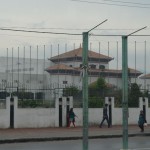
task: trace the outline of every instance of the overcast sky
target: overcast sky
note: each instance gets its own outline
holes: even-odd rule
[[[0,28],[9,28],[14,29],[33,30],[55,32],[77,33],[81,34],[107,19],[109,20],[90,33],[95,34],[128,34],[133,32],[143,27],[147,26],[147,28],[137,33],[138,34],[150,34],[150,1],[148,0],[82,0],[77,1],[67,0],[0,0]],[[37,45],[42,48],[43,45],[46,45],[46,49],[50,49],[50,45],[53,45],[54,50],[53,55],[57,53],[58,45],[60,43],[59,53],[66,52],[65,44],[67,44],[67,50],[71,50],[75,47],[79,47],[80,43],[82,43],[82,35],[78,36],[58,35],[46,34],[28,33],[5,31],[0,30],[0,47],[1,55],[6,56],[6,48],[10,49],[13,47],[14,49],[32,46],[35,50]],[[145,46],[144,40],[146,43],[146,53],[147,57],[146,66],[148,73],[150,63],[148,60],[150,57],[150,37],[130,37],[129,42],[129,64],[133,69],[135,66],[135,40],[137,43],[136,47],[137,51],[137,69],[144,70]],[[121,37],[97,37],[89,36],[89,43],[93,43],[88,47],[98,52],[99,50],[99,41],[101,44],[101,53],[108,54],[108,48],[109,50],[109,55],[115,58],[114,62],[112,63],[114,67],[117,65],[117,61],[116,57],[117,53],[117,42],[118,40],[119,59],[118,61],[120,66],[121,58]]]

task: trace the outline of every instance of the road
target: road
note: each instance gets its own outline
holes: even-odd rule
[[[44,142],[18,143],[4,144],[0,144],[0,150],[82,150],[82,140],[70,140],[68,141],[58,141]],[[122,139],[120,138],[113,138],[109,139],[105,138],[106,139],[95,139],[89,140],[89,150],[120,150],[122,147]],[[142,137],[135,137],[129,138],[129,146],[130,150],[150,150],[150,146],[149,137],[144,137],[140,136]]]

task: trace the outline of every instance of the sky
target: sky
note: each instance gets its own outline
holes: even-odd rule
[[[115,59],[110,66],[115,69],[117,67],[117,63],[121,68],[121,36],[117,37],[107,36],[108,37],[100,36],[92,36],[96,34],[99,35],[127,35],[137,30],[147,26],[147,28],[134,34],[150,35],[150,1],[146,0],[77,0],[6,0],[0,0],[0,28],[4,28],[24,30],[29,30],[62,33],[81,34],[81,35],[64,35],[48,34],[17,32],[12,31],[0,30],[0,37],[1,41],[0,48],[1,56],[6,56],[7,47],[9,51],[9,55],[11,55],[12,48],[14,51],[14,55],[18,56],[17,55],[18,46],[19,48],[21,57],[23,52],[23,48],[26,47],[26,55],[29,56],[29,50],[31,45],[33,52],[37,50],[37,44],[39,49],[39,54],[42,58],[44,46],[45,44],[46,53],[46,57],[52,56],[67,51],[77,48],[82,44],[82,38],[82,33],[87,31],[91,29],[102,22],[107,19],[107,21],[95,29],[90,32],[89,41],[89,49],[109,55]],[[144,37],[129,37],[128,44],[128,63],[131,68],[135,68],[135,65],[138,70],[148,73],[150,72],[150,62],[148,61],[150,57],[150,39],[149,35]],[[136,50],[136,66],[135,63],[135,48]],[[118,43],[118,58],[117,55],[117,41]],[[33,53],[33,57],[37,54]],[[146,64],[144,63],[146,58]],[[53,50],[53,52],[49,51]]]

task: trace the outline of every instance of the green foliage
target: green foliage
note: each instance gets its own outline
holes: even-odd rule
[[[104,99],[103,99],[100,97],[89,97],[89,108],[102,108],[103,107]]]
[[[103,107],[104,97],[104,93],[105,93],[107,89],[107,85],[105,79],[101,77],[97,79],[97,81],[89,85],[89,107],[94,108],[99,108]]]
[[[142,93],[143,97],[149,97],[149,92],[150,91],[146,90]]]
[[[34,93],[30,92],[26,92],[22,91],[20,92],[15,92],[11,93],[14,95],[12,96],[16,96],[20,99],[34,99]]]
[[[70,86],[63,89],[63,96],[74,96],[78,94],[79,90],[76,86]]]
[[[115,97],[115,103],[114,101],[115,105],[114,103],[115,107],[121,107],[122,105],[122,90],[116,90],[113,95],[114,99]]]
[[[35,98],[38,99],[43,99],[44,97],[44,93],[42,92],[39,92],[35,93]]]
[[[104,97],[104,93],[106,93],[107,87],[107,86],[106,82],[104,78],[101,77],[97,79],[97,81],[89,85],[89,96],[91,97],[95,96],[93,97],[97,96],[100,97],[98,96]]]
[[[54,101],[50,102],[49,100],[18,100],[18,107],[21,108],[48,108],[56,106],[55,105]]]
[[[100,77],[97,79],[96,86],[98,89],[106,89],[107,85],[105,79],[101,77]]]
[[[8,92],[4,91],[3,91],[1,92],[0,93],[0,99],[4,99],[10,95]]]
[[[139,97],[143,96],[142,95],[142,94],[139,87],[136,83],[132,83],[131,85],[131,89],[129,89],[128,102],[129,107],[138,107],[139,101]]]
[[[107,88],[107,85],[105,79],[101,77],[99,77],[96,82],[93,83],[89,85],[89,88],[92,89],[97,89],[102,90],[103,88],[103,90]]]

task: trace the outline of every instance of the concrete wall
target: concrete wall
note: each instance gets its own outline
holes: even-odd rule
[[[50,127],[55,127],[55,110],[54,108],[49,109],[45,109],[39,108],[33,109],[27,108],[29,109],[18,109],[14,112],[16,113],[15,118],[15,122],[14,127],[17,128],[33,128]]]
[[[99,125],[102,119],[103,115],[103,109],[101,108],[89,108],[89,125]],[[137,108],[129,108],[128,111],[129,111],[128,124],[137,124],[139,116],[140,110],[144,109],[143,108],[143,99],[141,98],[139,98],[139,107]],[[112,106],[112,125],[121,125],[122,123],[122,108],[115,108],[114,105],[114,99],[115,98],[111,97],[111,101],[110,103]],[[78,126],[82,126],[83,121],[82,120],[83,115],[82,108],[74,108],[74,110],[75,114],[79,117],[77,118],[76,119],[76,125]],[[148,106],[148,99],[146,98],[145,97],[146,114],[146,118],[148,123],[150,123],[150,118],[148,117],[150,113],[150,108]],[[106,97],[105,100],[105,102],[109,104],[108,97]],[[106,123],[105,121],[104,124]]]
[[[20,108],[16,107],[18,106],[18,101],[16,97],[14,100],[14,107],[15,109],[14,114],[15,112],[14,119],[14,127],[17,128],[32,128],[49,127],[55,127],[55,108]]]
[[[0,128],[8,128],[10,125],[10,100],[8,97],[6,100],[6,108],[1,108],[0,111]]]
[[[59,98],[56,99],[55,108],[19,108],[17,107],[18,103],[17,97],[14,97],[14,128],[31,128],[52,127],[59,127],[59,105],[62,105],[62,113],[63,111],[62,118],[62,127],[66,127],[67,120],[66,122],[67,112],[67,105],[71,106],[69,108],[73,107],[73,101],[72,97],[69,97],[69,102],[68,102],[66,97],[62,97],[62,101],[60,103]],[[149,99],[145,98],[145,102],[143,102],[143,98],[139,98],[139,107],[137,108],[129,108],[129,111],[128,124],[137,124],[140,111],[141,110],[143,109],[143,104],[145,105],[146,109],[146,118],[149,125],[150,122],[150,118],[148,117],[150,114],[150,109],[148,106],[148,100]],[[10,98],[9,96],[6,100],[6,108],[4,109],[0,109],[0,128],[9,128],[10,124]],[[122,123],[122,108],[115,108],[114,105],[114,98],[112,97],[111,96],[111,101],[109,101],[110,98],[106,97],[105,102],[112,106],[112,125],[121,125]],[[99,125],[102,119],[103,112],[103,108],[89,108],[89,125]],[[77,116],[76,119],[76,123],[75,121],[76,126],[82,126],[83,122],[83,109],[81,108],[74,108],[74,111]]]

